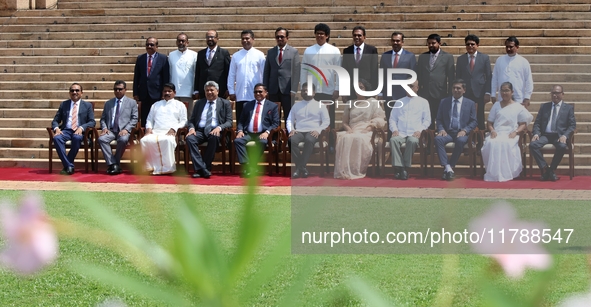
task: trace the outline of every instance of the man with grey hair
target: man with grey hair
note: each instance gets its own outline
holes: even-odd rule
[[[221,139],[222,131],[226,128],[232,128],[232,109],[230,101],[219,97],[219,85],[214,81],[207,81],[204,87],[205,98],[198,100],[195,105],[188,124],[189,130],[186,139],[194,169],[193,178],[209,178],[211,174],[212,161],[220,141],[226,141]],[[198,145],[207,142],[207,147],[202,157]]]

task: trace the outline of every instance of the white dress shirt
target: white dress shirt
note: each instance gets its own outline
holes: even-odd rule
[[[217,118],[216,114],[216,103],[214,100],[210,105],[210,101],[208,101],[205,105],[202,112],[198,126],[198,127],[203,128],[205,128],[207,119],[207,113],[209,108],[212,107],[212,120],[211,127],[214,128],[218,126]]]
[[[551,108],[551,112],[548,123],[545,130],[546,133],[553,133],[553,132],[551,128],[552,124],[552,116],[554,112],[554,103],[552,102]],[[558,104],[556,108],[557,116],[562,105],[562,101],[563,103],[562,99]]]
[[[501,84],[505,82],[510,82],[513,86],[514,91],[513,98],[514,102],[522,103],[524,99],[530,99],[533,92],[533,79],[530,64],[525,58],[518,54],[512,57],[505,55],[498,58],[495,63],[491,83],[491,97],[496,97],[496,93],[499,92],[499,97]]]
[[[318,67],[332,65],[341,67],[341,54],[339,49],[329,43],[326,43],[321,46],[316,44],[307,48],[304,53],[301,67],[300,80],[301,84],[307,81],[308,75],[312,75],[311,71],[315,71],[315,69],[303,64],[310,64]],[[328,86],[324,81],[321,83],[313,76],[312,81],[316,88],[316,92],[326,94],[332,95],[334,91],[338,90],[339,81],[333,70],[328,70],[324,69],[323,72],[326,77]]]
[[[250,50],[242,49],[233,54],[230,65],[227,87],[230,95],[236,95],[236,101],[249,101],[254,100],[254,85],[263,81],[263,76],[265,61],[265,57],[264,53],[253,47]]]
[[[70,109],[68,120],[66,127],[67,128],[71,129],[72,128],[71,123],[72,125],[72,111],[74,107],[74,105],[77,105],[78,114],[80,111],[80,100],[79,100],[75,102],[71,100],[71,104]],[[79,120],[78,122],[78,126],[80,126]]]
[[[286,127],[289,133],[290,132],[295,129],[296,131],[305,132],[317,131],[319,133],[330,125],[330,119],[328,111],[325,105],[313,99],[309,101],[303,100],[296,103],[291,110],[286,121]]]
[[[187,120],[187,111],[185,105],[181,101],[174,99],[169,100],[161,100],[152,105],[147,120],[145,127],[147,129],[151,128],[157,132],[163,133],[171,129],[178,130],[178,129],[186,126]]]
[[[170,72],[170,82],[174,84],[176,88],[176,96],[181,97],[191,97],[193,93],[195,73],[197,56],[197,52],[187,49],[184,53],[177,50],[171,52],[168,57]]]
[[[250,122],[249,121],[248,132],[254,133],[254,119],[256,114],[257,114],[256,110],[257,110],[258,103],[260,103],[260,106],[258,114],[257,133],[261,133],[265,131],[262,131],[263,111],[265,102],[265,98],[261,101],[256,103],[253,111],[252,114]]]
[[[389,127],[392,132],[398,131],[400,136],[406,137],[407,136],[412,136],[417,131],[421,131],[427,129],[431,123],[431,118],[429,104],[427,100],[419,96],[411,97],[406,96],[397,100],[392,109],[389,120]]]

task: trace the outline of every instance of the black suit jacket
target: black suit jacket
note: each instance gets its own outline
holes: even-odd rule
[[[216,118],[219,126],[222,130],[226,128],[232,128],[232,109],[230,101],[222,98],[218,97],[215,102],[216,106]],[[189,123],[188,128],[191,129],[191,128],[196,129],[199,125],[204,108],[207,103],[207,99],[204,98],[197,101],[194,107]]]
[[[576,127],[576,122],[574,112],[574,106],[567,104],[563,101],[559,111],[557,115],[556,124],[556,130],[559,136],[565,136],[568,138],[574,131]],[[553,106],[553,102],[548,102],[541,105],[535,120],[533,128],[533,134],[539,136],[544,135],[547,126],[551,119],[551,114]]]
[[[419,88],[418,95],[425,98],[430,101],[433,100],[439,100],[451,95],[451,86],[455,75],[454,66],[454,60],[452,55],[440,49],[440,52],[434,64],[433,69],[430,69],[430,52],[426,52],[420,55],[417,66],[417,76],[419,83]]]
[[[346,69],[349,74],[351,82],[353,85],[354,76],[353,74],[354,68],[358,68],[359,79],[364,79],[369,82],[370,82],[372,87],[365,91],[372,91],[378,88],[378,55],[377,48],[371,45],[364,44],[361,60],[357,64],[355,61],[355,51],[356,53],[355,45],[351,45],[343,50],[343,54],[342,67]],[[353,86],[351,85],[351,95],[355,97],[355,91]]]
[[[169,82],[170,78],[168,59],[167,55],[156,52],[156,56],[152,61],[152,66],[150,76],[147,75],[147,60],[148,58],[147,53],[142,54],[137,57],[134,70],[133,91],[133,96],[139,96],[140,101],[156,100],[160,100],[162,96],[162,92],[164,84]]]
[[[81,99],[78,109],[78,126],[83,128],[84,132],[88,128],[95,127],[96,123],[94,117],[94,111],[92,107],[92,104]],[[60,130],[64,130],[67,124],[69,116],[71,104],[71,100],[69,99],[61,103],[52,122],[52,129],[55,130],[55,128],[59,126]]]
[[[461,104],[460,115],[460,130],[465,130],[467,135],[476,128],[477,124],[476,110],[476,106],[475,102],[469,99],[464,96]],[[448,131],[451,123],[452,99],[451,96],[445,98],[441,100],[440,105],[438,111],[436,123],[437,123],[437,131],[443,130]]]
[[[223,97],[227,90],[227,81],[230,64],[230,55],[228,51],[218,46],[210,65],[207,64],[207,48],[203,49],[198,52],[195,74],[194,89],[200,93],[200,97],[204,97],[204,86],[207,81],[215,81],[219,86],[219,96]]]
[[[473,97],[481,99],[484,97],[485,93],[491,93],[491,83],[492,73],[489,55],[477,52],[475,59],[473,72],[470,71],[470,63],[468,54],[465,53],[458,57],[455,73],[457,79],[463,79],[466,83],[466,94]]]
[[[263,107],[262,131],[260,131],[261,133],[267,130],[270,131],[278,127],[280,123],[278,104],[265,99]],[[242,131],[246,134],[251,118],[256,106],[256,100],[252,100],[245,104],[242,113],[241,117],[237,124],[237,131]]]

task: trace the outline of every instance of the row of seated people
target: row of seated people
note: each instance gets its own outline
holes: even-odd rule
[[[464,97],[465,85],[460,79],[453,84],[453,96],[442,100],[437,120],[438,135],[425,133],[431,120],[428,103],[420,97],[408,96],[397,101],[389,120],[391,136],[389,144],[392,151],[392,161],[397,179],[407,179],[413,154],[424,135],[429,136],[423,144],[433,144],[444,168],[443,180],[452,180],[455,176],[453,169],[466,144],[477,146],[473,137],[476,126],[474,102]],[[532,118],[525,108],[512,101],[512,85],[508,83],[502,85],[503,99],[494,105],[489,116],[489,135],[484,142],[482,157],[486,166],[485,180],[496,181],[512,180],[521,173],[521,151],[517,143]],[[343,131],[337,133],[334,178],[352,179],[364,177],[374,151],[376,136],[385,125],[383,110],[374,98],[358,97],[358,101],[367,102],[367,107],[346,107],[343,117]],[[186,105],[174,99],[174,85],[168,84],[163,92],[163,100],[152,107],[141,142],[146,162],[146,169],[156,174],[175,172],[175,149],[177,145],[177,132],[186,125]],[[222,103],[211,104],[205,109],[207,101],[217,101],[218,84],[210,83],[205,87],[206,99],[197,104],[185,135],[194,169],[193,177],[209,177],[214,156],[221,137],[232,125],[231,107],[228,100],[219,99]],[[557,180],[554,172],[566,149],[567,137],[572,135],[575,128],[573,107],[562,103],[562,86],[554,86],[552,93],[552,103],[543,104],[535,123],[530,150],[543,172],[543,180]],[[96,137],[106,160],[109,174],[121,173],[120,159],[137,122],[137,103],[125,96],[125,82],[117,81],[114,88],[115,98],[107,101],[101,120],[102,131]],[[64,168],[61,173],[70,174],[74,173],[73,160],[83,139],[82,133],[95,125],[91,106],[81,99],[82,87],[75,83],[70,88],[70,100],[63,101],[49,130]],[[284,139],[296,144],[297,150],[292,150],[295,171],[293,177],[308,177],[306,165],[320,134],[328,125],[328,114],[325,106],[313,100],[303,91],[304,100],[295,105],[286,122],[287,130]],[[266,99],[265,85],[257,84],[254,89],[255,99],[247,110],[254,109],[238,121],[236,135],[231,135],[240,164],[247,164],[246,144],[253,139],[265,149],[272,132],[279,131],[279,107]],[[547,143],[552,143],[558,149],[550,167],[546,164],[539,150]],[[444,145],[455,141],[454,151],[448,162]],[[72,147],[69,154],[65,156],[65,141],[72,139]],[[204,142],[208,145],[202,158],[198,145]],[[111,142],[117,139],[116,155],[111,154]],[[362,80],[359,85],[361,91],[372,86]],[[248,167],[243,167],[243,174],[249,176]],[[418,85],[415,81],[411,89],[416,90]],[[400,147],[406,147],[403,157]],[[264,101],[264,106],[255,102]]]

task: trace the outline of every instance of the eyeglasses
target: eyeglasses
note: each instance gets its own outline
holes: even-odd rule
[[[261,94],[265,91],[257,90],[259,91],[254,91],[255,94]]]
[[[146,43],[145,46],[148,47],[152,47],[157,46],[155,44],[151,43]]]
[[[215,36],[206,36],[206,39],[214,39],[217,37]]]
[[[551,92],[552,95],[556,95],[563,94],[563,92]]]
[[[278,35],[274,37],[277,39],[284,39],[287,37],[282,35]]]
[[[70,89],[69,92],[72,93],[77,92],[81,92],[81,90],[79,89]]]
[[[186,40],[181,40],[177,39],[177,42],[184,43],[185,41]]]
[[[469,46],[476,46],[476,44],[474,43],[467,43],[464,45]]]
[[[126,89],[124,88],[115,88],[112,90],[117,91],[122,91]]]

